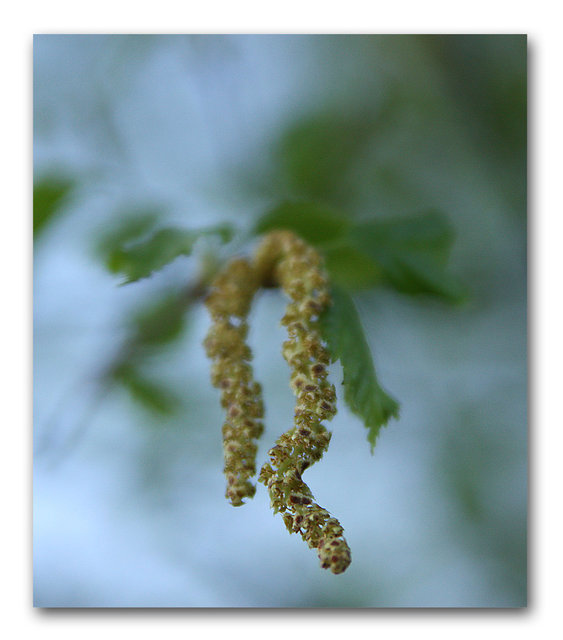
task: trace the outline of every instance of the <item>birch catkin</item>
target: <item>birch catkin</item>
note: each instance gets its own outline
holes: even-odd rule
[[[324,346],[318,328],[319,315],[330,302],[327,278],[322,268],[322,259],[318,253],[291,232],[275,232],[266,237],[256,255],[255,262],[259,274],[279,284],[290,299],[282,323],[287,327],[288,339],[284,344],[282,352],[291,370],[291,386],[297,397],[294,426],[281,436],[269,452],[270,462],[262,467],[259,480],[267,486],[274,511],[281,513],[289,532],[299,532],[310,548],[316,548],[323,568],[330,568],[333,573],[342,573],[350,565],[351,555],[340,523],[315,502],[309,487],[302,481],[302,474],[309,466],[320,459],[328,447],[331,436],[321,421],[331,419],[336,412],[336,396],[334,386],[327,381],[328,352]]]
[[[316,549],[323,568],[330,568],[333,573],[342,573],[350,565],[351,555],[340,524],[327,510],[316,504],[309,488],[302,480],[303,471],[322,457],[330,442],[330,435],[322,421],[331,419],[336,412],[336,396],[334,386],[326,380],[329,356],[318,329],[319,316],[330,303],[328,283],[320,255],[297,236],[289,231],[277,231],[267,235],[258,248],[252,264],[240,258],[231,262],[215,281],[206,303],[213,319],[213,325],[205,341],[208,355],[213,359],[212,382],[222,390],[222,404],[227,410],[227,419],[223,428],[227,496],[235,506],[242,504],[243,498],[254,496],[255,488],[248,479],[255,473],[256,439],[262,431],[262,405],[259,385],[253,381],[250,363],[251,353],[245,342],[247,327],[246,320],[254,294],[260,286],[280,286],[290,300],[281,323],[286,326],[288,338],[283,344],[282,353],[291,370],[290,385],[297,398],[293,426],[279,438],[269,452],[269,462],[263,465],[258,480],[267,486],[274,513],[280,512],[289,531],[299,533],[309,546]]]
[[[250,363],[251,351],[245,341],[248,329],[247,318],[253,297],[258,287],[256,272],[245,259],[235,259],[215,280],[206,301],[213,323],[204,343],[209,357],[213,360],[212,373],[212,383],[221,390],[221,403],[227,414],[223,427],[224,471],[227,481],[226,496],[234,506],[243,505],[243,499],[253,497],[256,487],[249,479],[257,473],[255,461],[257,448],[255,440],[261,435],[263,428],[262,422],[263,410],[260,385],[254,381]]]

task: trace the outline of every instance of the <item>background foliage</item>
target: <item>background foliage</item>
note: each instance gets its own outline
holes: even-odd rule
[[[34,448],[34,602],[40,606],[270,606],[279,607],[522,606],[526,600],[526,44],[522,36],[36,36],[34,44]],[[199,301],[206,280],[230,254],[249,249],[256,234],[281,226],[293,228],[325,254],[338,303],[325,321],[325,331],[341,361],[333,366],[333,379],[342,391],[329,454],[306,474],[314,494],[342,521],[353,552],[353,565],[338,578],[319,571],[315,556],[271,516],[265,490],[240,510],[224,501],[220,437],[221,411],[201,345],[209,322]],[[283,298],[266,291],[255,304],[251,335],[257,378],[264,382],[267,417],[258,461],[291,420],[293,402],[281,354]],[[401,402],[400,421],[391,419],[370,456],[380,426],[396,413],[395,399]]]

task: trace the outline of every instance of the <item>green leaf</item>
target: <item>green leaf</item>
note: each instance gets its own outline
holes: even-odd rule
[[[303,194],[315,198],[338,192],[346,178],[350,166],[369,139],[370,126],[365,117],[337,112],[333,113],[318,113],[298,122],[286,132],[280,143],[279,152],[280,164],[291,186]]]
[[[412,295],[422,294],[433,295],[451,304],[460,304],[464,302],[467,296],[466,291],[459,281],[433,262],[419,255],[414,254],[400,257],[388,262],[382,261],[383,268],[389,283],[400,292]]]
[[[381,281],[381,270],[372,259],[352,246],[346,239],[351,226],[350,222],[346,216],[322,205],[310,202],[286,202],[269,211],[258,220],[254,230],[256,234],[283,229],[292,231],[321,252],[325,259],[327,269],[333,282],[349,289],[371,287]]]
[[[151,380],[140,373],[137,368],[129,364],[124,364],[113,371],[113,376],[116,381],[122,384],[124,388],[128,391],[133,399],[138,402],[146,409],[153,413],[161,415],[171,415],[176,411],[180,403],[178,398],[166,388]]]
[[[340,359],[343,371],[344,398],[351,411],[361,417],[368,431],[368,440],[371,446],[372,453],[381,427],[386,425],[391,417],[398,418],[399,404],[381,388],[377,378],[369,348],[357,310],[351,297],[340,288],[334,287],[331,293],[334,302],[321,317],[321,328],[323,336],[327,343],[333,360]]]
[[[348,230],[349,222],[346,217],[325,206],[312,202],[285,202],[264,214],[255,225],[254,232],[260,234],[275,230],[284,229],[293,231],[304,240],[314,246],[322,245],[326,243],[340,240]]]
[[[384,219],[373,219],[367,222],[357,224],[352,231],[352,238],[361,245],[372,251],[379,251],[383,250],[421,252],[431,256],[443,265],[447,261],[455,238],[455,233],[447,217],[438,211],[431,210],[409,216]]]
[[[385,282],[400,292],[408,294],[425,294],[437,296],[448,302],[456,304],[464,301],[466,294],[464,287],[445,270],[455,235],[446,217],[438,212],[431,211],[413,216],[386,220],[373,220],[355,225],[350,231],[349,238],[352,245],[371,259],[380,267]]]
[[[113,250],[108,257],[107,266],[111,272],[124,275],[126,279],[124,285],[149,276],[154,272],[164,267],[181,255],[188,256],[190,255],[196,242],[200,237],[208,235],[217,235],[226,243],[232,236],[232,228],[226,225],[220,225],[215,227],[196,230],[189,230],[173,227],[164,228],[155,232],[148,238]]]
[[[422,294],[435,296],[447,302],[457,304],[466,299],[466,291],[456,278],[447,272],[446,267],[455,237],[454,232],[446,217],[439,212],[431,211],[405,217],[354,223],[343,214],[319,204],[310,202],[286,202],[274,208],[261,217],[255,225],[254,232],[259,234],[279,229],[291,230],[320,251],[325,258],[327,269],[334,283],[348,290],[356,290],[385,284],[402,293],[412,295]]]
[[[325,265],[332,282],[348,290],[353,290],[369,288],[381,284],[383,276],[381,268],[370,258],[365,254],[350,246],[340,246],[328,247],[321,251],[325,259]]]
[[[75,184],[69,179],[58,176],[43,179],[34,184],[33,193],[33,231],[34,237],[37,237],[60,212],[65,200]]]
[[[283,131],[277,146],[278,166],[290,189],[303,197],[338,202],[347,201],[354,188],[350,179],[357,171],[358,165],[365,164],[365,151],[385,132],[389,130],[397,116],[400,96],[393,92],[388,92],[382,100],[376,99],[375,103],[363,106],[341,109],[326,108],[300,118]]]
[[[109,229],[105,229],[96,242],[96,250],[107,265],[112,259],[113,254],[118,251],[126,244],[134,242],[151,231],[154,227],[161,213],[160,211],[151,209],[142,209],[140,210],[133,210],[119,211],[115,213],[116,221]]]
[[[163,345],[172,341],[180,336],[185,325],[186,313],[189,306],[189,302],[182,293],[175,292],[166,294],[156,302],[138,312],[133,319],[131,328],[134,342],[137,348]]]

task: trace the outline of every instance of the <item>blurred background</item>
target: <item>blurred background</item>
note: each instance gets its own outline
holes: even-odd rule
[[[34,426],[33,505],[34,605],[47,607],[523,607],[527,600],[526,145],[526,36],[132,35],[83,36],[39,35],[34,38]],[[393,218],[433,207],[446,213],[457,235],[449,265],[470,292],[466,304],[453,307],[427,297],[402,295],[383,287],[363,289],[354,295],[382,385],[401,403],[401,415],[382,430],[372,456],[362,422],[340,403],[329,452],[305,476],[318,502],[340,519],[352,551],[352,566],[338,577],[320,569],[317,556],[271,512],[265,488],[259,484],[255,499],[235,510],[224,498],[219,395],[209,382],[210,367],[201,344],[210,323],[201,303],[177,305],[176,292],[196,282],[202,266],[244,248],[244,234],[264,212],[286,199],[304,199],[342,210],[352,219]],[[249,332],[257,378],[265,386],[266,428],[257,457],[260,465],[277,436],[290,427],[294,403],[281,353],[283,297],[271,291],[256,300]],[[226,245],[211,237],[197,243],[192,257],[181,256],[150,277],[125,286],[112,270],[112,247],[153,224],[194,229],[226,223],[238,231]],[[155,309],[171,303],[167,326],[154,326]],[[334,364],[331,377],[338,388],[342,371]]]

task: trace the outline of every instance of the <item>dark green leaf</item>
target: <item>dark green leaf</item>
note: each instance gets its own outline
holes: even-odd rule
[[[345,180],[351,164],[368,141],[370,126],[365,118],[338,113],[316,114],[297,123],[286,132],[279,149],[280,162],[292,187],[307,197],[320,198],[339,190]]]
[[[284,131],[278,145],[278,153],[279,165],[290,189],[302,197],[333,202],[348,201],[354,188],[350,178],[361,164],[365,162],[365,153],[383,132],[387,131],[397,117],[399,96],[393,91],[386,94],[381,102],[377,97],[374,103],[348,109],[338,109],[328,108],[301,118]]]
[[[376,220],[354,224],[344,215],[322,205],[308,202],[287,202],[273,209],[260,218],[255,227],[255,233],[259,234],[278,229],[287,229],[293,231],[306,241],[318,248],[325,258],[327,268],[333,282],[349,290],[365,288],[385,284],[403,293],[433,295],[451,303],[459,303],[465,299],[465,291],[458,281],[445,270],[455,235],[446,217],[438,212],[432,211],[407,217]]]
[[[150,276],[153,272],[162,268],[181,255],[188,256],[190,255],[197,240],[204,235],[218,235],[224,241],[228,241],[232,235],[231,228],[225,225],[197,230],[189,230],[171,227],[161,229],[155,232],[148,238],[116,249],[109,255],[107,263],[109,269],[114,273],[119,273],[125,276],[125,284]]]
[[[461,304],[466,298],[466,291],[458,280],[431,261],[418,254],[407,255],[389,261],[383,260],[381,261],[388,283],[402,293],[414,295],[420,294],[433,295],[453,304]]]
[[[393,417],[398,417],[399,404],[382,389],[378,382],[369,348],[358,313],[351,297],[341,289],[334,287],[332,292],[333,304],[321,317],[322,332],[334,360],[339,359],[343,370],[344,397],[347,404],[352,411],[362,418],[368,431],[368,440],[371,445],[372,453],[381,427],[387,424],[388,420]]]
[[[74,185],[72,180],[57,176],[43,179],[34,184],[33,195],[33,229],[34,237],[37,237],[44,229],[56,216],[61,210],[65,200]]]
[[[189,303],[185,296],[179,293],[166,295],[155,303],[139,312],[133,320],[132,331],[133,339],[136,347],[162,345],[172,341],[180,335],[184,327],[187,308]]]
[[[153,229],[161,213],[156,210],[143,210],[116,212],[116,222],[110,228],[105,230],[97,240],[96,245],[97,252],[108,266],[112,258],[113,254],[120,250],[125,244],[134,242],[144,236]]]
[[[255,227],[255,233],[259,234],[280,229],[292,230],[304,240],[315,246],[341,239],[348,229],[349,223],[346,217],[322,205],[309,202],[286,202],[269,211],[259,219]]]
[[[153,271],[161,268],[180,255],[190,255],[195,239],[194,235],[181,229],[165,228],[154,233],[147,239],[120,248],[113,252],[108,261],[110,272],[123,274],[126,278],[126,282],[132,282],[144,277],[148,277]]]
[[[409,216],[378,220],[374,219],[367,222],[356,224],[350,235],[358,245],[372,252],[397,251],[423,252],[442,264],[447,261],[455,238],[455,233],[449,222],[447,217],[439,212],[432,210]]]
[[[352,245],[374,261],[380,268],[386,283],[402,293],[434,295],[452,303],[461,303],[465,297],[465,291],[461,284],[452,276],[445,269],[455,235],[446,217],[436,212],[428,212],[409,217],[385,220],[374,220],[356,225],[350,231],[349,238]]]
[[[145,408],[154,413],[162,415],[170,415],[175,412],[179,404],[179,399],[167,389],[161,385],[145,377],[132,365],[125,364],[117,368],[113,373],[114,379],[123,385],[128,391],[133,399],[138,402]]]
[[[325,260],[325,265],[328,272],[333,283],[349,290],[368,288],[381,284],[382,278],[382,273],[381,269],[373,260],[363,253],[350,246],[334,246],[322,250]]]

